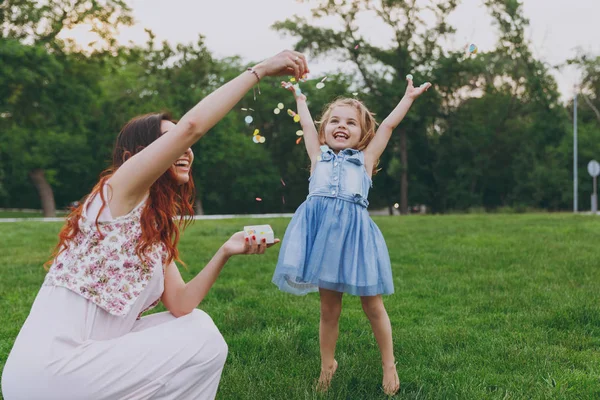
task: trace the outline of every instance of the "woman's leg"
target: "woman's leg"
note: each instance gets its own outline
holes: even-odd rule
[[[203,311],[196,309],[190,314],[177,318],[167,313],[151,315],[138,321],[130,333],[108,340],[87,340],[67,352],[56,352],[48,357],[51,361],[40,370],[34,371],[40,390],[27,390],[28,396],[21,396],[17,391],[6,398],[56,400],[87,399],[106,400],[119,399],[124,400],[155,399],[214,399],[227,355],[227,346],[222,336],[210,317]],[[25,366],[16,365],[14,373],[26,375],[33,372],[24,370]]]

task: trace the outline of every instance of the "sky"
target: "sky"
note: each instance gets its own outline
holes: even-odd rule
[[[217,58],[238,55],[246,62],[260,61],[285,49],[291,49],[295,41],[294,37],[286,37],[270,28],[274,22],[282,21],[295,15],[311,19],[310,9],[314,2],[299,2],[295,0],[129,0],[136,23],[133,27],[123,28],[117,39],[122,43],[132,42],[140,45],[146,41],[145,27],[152,30],[158,41],[166,40],[172,44],[194,42],[201,33],[208,48]],[[522,0],[525,15],[530,21],[527,38],[536,57],[552,65],[560,64],[577,54],[577,48],[589,54],[600,55],[600,0]],[[462,0],[456,10],[448,16],[448,22],[458,30],[452,41],[446,44],[447,48],[460,49],[473,42],[483,51],[494,49],[497,39],[497,32],[482,0]],[[372,44],[386,46],[391,40],[390,31],[373,16],[367,15],[360,20],[361,32]],[[575,85],[581,77],[576,69],[569,67],[552,73],[556,78],[563,100],[573,96]],[[350,73],[350,64],[331,59],[309,59],[309,64],[313,77],[339,69]],[[66,33],[81,43],[95,39],[83,28]],[[334,21],[316,22],[321,25]]]

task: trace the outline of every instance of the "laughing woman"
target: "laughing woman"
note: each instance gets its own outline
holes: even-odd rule
[[[227,354],[227,346],[218,329],[208,315],[196,308],[214,283],[227,260],[233,255],[263,253],[268,245],[245,240],[243,232],[236,233],[225,243],[197,276],[185,284],[174,261],[179,260],[178,245],[180,229],[186,225],[184,217],[175,222],[175,216],[192,214],[193,182],[189,171],[194,158],[190,147],[233,108],[250,88],[265,76],[290,75],[300,78],[308,69],[303,54],[285,50],[247,70],[202,100],[175,124],[165,114],[150,114],[134,118],[123,127],[117,139],[113,154],[113,164],[80,206],[71,213],[59,235],[59,241],[47,275],[6,362],[2,377],[2,392],[6,400],[34,399],[211,399],[215,397]],[[168,311],[140,318],[140,314],[156,305],[161,299]]]

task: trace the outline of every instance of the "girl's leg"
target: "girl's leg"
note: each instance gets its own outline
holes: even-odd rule
[[[384,306],[381,295],[375,296],[367,296],[361,297],[363,309],[369,320],[381,353],[383,369],[383,388],[385,393],[389,395],[395,394],[399,389],[400,384],[395,364],[393,349],[392,332],[390,320]]]
[[[332,378],[337,368],[337,363],[334,357],[336,344],[339,331],[339,318],[341,313],[342,301],[342,293],[324,289],[320,289],[321,308],[320,323],[320,342],[321,364],[321,371],[317,388],[319,390],[327,390],[330,384]]]

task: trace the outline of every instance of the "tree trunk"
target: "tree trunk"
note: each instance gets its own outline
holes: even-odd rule
[[[39,194],[42,206],[43,212],[44,217],[56,217],[56,208],[52,188],[48,182],[45,177],[45,171],[42,169],[35,169],[29,172],[29,176],[37,190]]]
[[[408,171],[407,148],[407,139],[406,130],[402,127],[399,132],[400,134],[400,143],[401,163],[402,167],[401,178],[401,193],[400,212],[403,216],[408,214]]]
[[[204,215],[203,207],[201,199],[198,196],[195,201],[195,214],[198,215]]]

